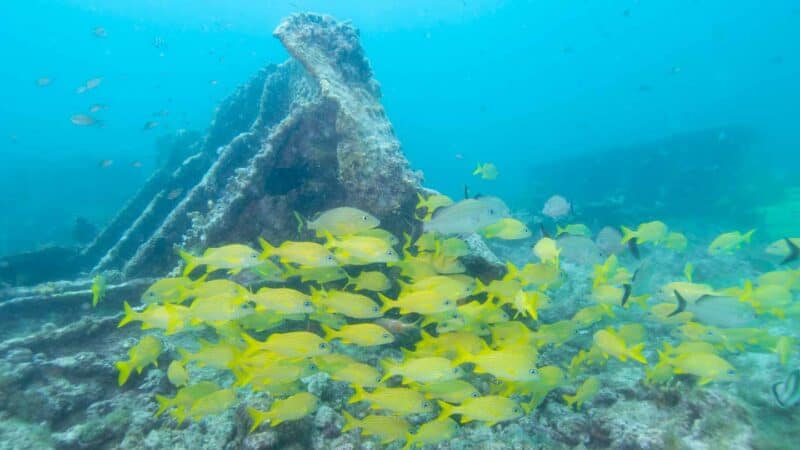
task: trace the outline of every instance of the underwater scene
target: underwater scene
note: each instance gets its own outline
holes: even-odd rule
[[[0,70],[0,366],[0,449],[342,450],[371,449],[659,449],[800,449],[800,3],[792,1],[641,0],[279,0],[270,2],[193,0],[32,0],[7,2],[0,17],[4,70]]]

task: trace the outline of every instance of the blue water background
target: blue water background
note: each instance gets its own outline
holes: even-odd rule
[[[736,124],[754,128],[759,135],[751,177],[721,175],[707,182],[741,184],[765,177],[777,177],[798,185],[800,94],[800,5],[793,1],[476,1],[472,0],[324,1],[11,1],[4,4],[0,20],[0,50],[4,60],[0,76],[0,255],[53,243],[69,243],[72,222],[78,215],[102,226],[156,167],[156,137],[182,128],[202,130],[207,126],[216,104],[267,62],[281,62],[288,56],[271,33],[282,17],[294,11],[324,12],[355,23],[382,87],[386,109],[413,167],[424,171],[426,184],[458,198],[467,183],[473,192],[501,195],[518,209],[539,209],[525,183],[536,176],[536,164],[578,153],[625,146],[693,130]],[[110,106],[96,115],[106,127],[78,127],[70,123],[70,115],[84,113],[96,102]],[[469,175],[477,162],[494,162],[502,173],[496,182],[481,181]],[[90,93],[75,94],[76,88],[92,77],[104,77],[103,83]],[[37,87],[35,81],[42,76],[54,79],[51,86]],[[159,128],[142,132],[144,122],[158,120]],[[108,30],[106,39],[92,35],[96,26]],[[114,165],[100,169],[99,162],[113,159]],[[166,118],[152,116],[163,109],[170,112]]]

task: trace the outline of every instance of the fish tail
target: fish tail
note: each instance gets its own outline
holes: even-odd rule
[[[440,413],[436,420],[444,419],[454,414],[455,414],[454,407],[453,405],[446,403],[442,401],[437,401],[440,409]]]
[[[189,275],[197,266],[197,258],[180,248],[178,251],[181,258],[185,261],[186,265],[183,272],[183,276]]]
[[[416,447],[416,444],[414,440],[414,435],[408,431],[405,435],[406,442],[404,446],[403,446],[401,450],[408,450],[413,447],[412,446]]]
[[[483,173],[483,170],[480,163],[477,163],[477,167],[476,168],[473,172],[472,175],[478,175]]]
[[[319,324],[324,334],[324,340],[329,341],[338,337],[338,332],[335,330],[323,324]]]
[[[115,363],[115,367],[119,370],[118,381],[118,385],[121,386],[126,383],[130,375],[133,368],[131,363],[123,361]]]
[[[127,301],[124,301],[123,303],[125,315],[118,325],[118,329],[119,328],[129,323],[135,319],[136,312],[133,310]]]
[[[671,317],[680,313],[684,311],[687,305],[686,301],[680,293],[676,290],[673,290],[674,294],[678,302],[678,305],[674,311],[667,315],[667,317]]]
[[[566,229],[561,227],[560,225],[556,224],[556,237],[557,237],[567,232]]]
[[[503,280],[509,280],[518,278],[519,274],[519,271],[517,267],[510,261],[508,261],[506,265],[507,272],[505,276],[504,275]]]
[[[253,423],[249,431],[249,432],[253,432],[260,425],[265,421],[269,421],[269,417],[268,412],[264,412],[248,406],[247,411]]]
[[[324,236],[326,241],[324,245],[325,247],[329,249],[337,246],[337,243],[335,238],[331,233],[326,230],[322,230]]]
[[[276,248],[263,238],[259,237],[258,240],[263,250],[262,254],[260,255],[260,259],[265,259],[274,254],[276,250]]]
[[[625,284],[623,287],[624,290],[623,295],[621,299],[621,306],[624,308],[630,296],[632,291],[632,287],[631,284]]]
[[[628,356],[637,361],[643,364],[647,364],[647,360],[642,354],[644,347],[644,343],[641,343],[629,349]]]
[[[627,242],[636,237],[636,232],[624,226],[621,226],[621,230],[623,234],[623,236],[621,242],[623,244],[627,243]]]
[[[342,411],[345,418],[345,423],[341,431],[343,433],[344,433],[352,429],[359,428],[360,426],[360,421],[351,415],[346,411]]]
[[[800,257],[800,248],[792,240],[788,238],[784,238],[788,248],[789,252],[787,256],[782,260],[780,264],[783,265],[796,260]]]
[[[562,396],[562,397],[569,407],[571,408],[576,404],[578,396],[577,395],[566,395],[566,394]]]
[[[385,313],[384,314],[394,307],[395,305],[394,306],[395,301],[387,297],[381,293],[378,293],[378,296],[383,303],[381,307],[381,313]]]
[[[750,244],[752,236],[755,233],[756,229],[752,229],[743,235],[743,241]]]
[[[170,398],[156,394],[155,397],[156,400],[159,405],[159,407],[155,414],[155,417],[158,417],[164,412],[172,406],[172,402]]]
[[[354,385],[355,393],[348,401],[348,404],[356,403],[361,401],[365,399],[367,394],[365,390],[359,385]]]
[[[392,373],[395,366],[395,364],[391,359],[385,358],[379,361],[380,366],[384,369],[384,373],[383,377],[379,381],[381,384],[396,374]]]

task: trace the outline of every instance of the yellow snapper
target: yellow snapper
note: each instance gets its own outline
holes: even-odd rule
[[[353,236],[353,235],[337,238],[326,232],[325,234],[327,242],[324,247],[335,249],[335,255],[342,263],[350,265],[363,265],[375,263],[382,263],[395,262],[399,260],[397,252],[393,249],[389,243],[379,238],[367,236]]]
[[[182,303],[188,297],[189,293],[193,287],[193,281],[187,277],[176,277],[172,278],[163,278],[156,281],[142,294],[141,301],[146,304]]]
[[[170,398],[156,394],[155,398],[159,405],[159,407],[155,414],[156,418],[164,412],[172,408],[177,409],[172,414],[177,420],[179,424],[183,422],[193,404],[199,399],[212,393],[220,390],[219,386],[213,382],[203,381],[179,389],[174,397]]]
[[[575,395],[563,395],[563,399],[566,401],[568,406],[572,408],[573,404],[578,411],[581,408],[582,404],[596,395],[600,388],[600,380],[596,377],[588,377],[577,390]]]
[[[322,328],[325,333],[325,339],[329,341],[336,339],[340,339],[344,344],[352,344],[363,347],[375,346],[387,344],[394,342],[394,336],[384,328],[378,325],[370,323],[361,323],[359,324],[345,325],[338,331],[323,325]]]
[[[94,277],[93,282],[91,286],[92,298],[92,306],[94,307],[105,297],[107,289],[107,285],[106,278],[103,274],[99,274]]]
[[[198,352],[192,353],[182,348],[177,349],[182,359],[185,363],[194,362],[203,367],[207,366],[223,370],[233,368],[234,362],[240,353],[238,348],[232,344],[223,340],[216,343],[212,343],[203,339],[197,339],[200,346]]]
[[[233,405],[236,401],[236,395],[233,389],[228,388],[216,391],[199,398],[193,403],[189,411],[189,415],[193,420],[198,421],[204,417],[221,413]]]
[[[352,385],[356,385],[368,388],[374,388],[378,387],[381,381],[382,377],[381,373],[371,365],[358,362],[351,362],[330,373],[331,379],[338,381],[346,382]]]
[[[527,264],[520,269],[518,269],[508,261],[507,266],[508,272],[505,278],[512,278],[518,280],[524,286],[531,285],[536,285],[544,289],[558,282],[561,276],[560,269],[557,264],[547,263],[531,263]]]
[[[544,263],[549,263],[558,264],[560,251],[555,240],[547,237],[544,237],[537,242],[532,249],[533,253]]]
[[[511,240],[526,239],[531,237],[532,233],[526,225],[518,220],[511,218],[503,218],[496,222],[481,229],[480,232],[484,237],[489,239],[494,238],[505,240]]]
[[[157,338],[150,335],[146,335],[133,347],[128,351],[129,359],[126,361],[120,361],[115,363],[115,367],[119,370],[118,383],[121,387],[126,382],[130,375],[131,371],[135,369],[138,374],[141,374],[142,370],[151,363],[158,368],[157,359],[163,348],[161,341]]]
[[[633,359],[643,364],[647,364],[647,361],[641,353],[644,347],[643,343],[629,347],[623,339],[615,333],[613,329],[609,328],[605,330],[600,330],[595,333],[593,339],[596,346],[602,351],[604,355],[610,355],[624,362],[629,358]]]
[[[331,252],[320,244],[312,242],[285,241],[278,247],[274,247],[268,242],[262,238],[258,239],[264,251],[260,257],[265,258],[277,255],[282,263],[292,263],[307,267],[329,267],[337,265],[337,261]]]
[[[186,386],[189,380],[189,376],[186,370],[182,364],[178,360],[173,360],[168,367],[167,374],[168,379],[174,386],[179,387]]]
[[[395,301],[379,293],[378,296],[384,303],[380,311],[384,313],[394,308],[399,308],[400,314],[404,314],[415,313],[424,315],[428,315],[456,309],[456,300],[441,296],[438,292],[429,290],[427,291],[418,291],[400,295]]]
[[[182,330],[185,326],[189,308],[179,305],[168,304],[164,305],[152,304],[147,307],[144,311],[140,312],[134,311],[127,302],[123,302],[125,314],[117,327],[121,327],[131,322],[138,321],[142,322],[141,329],[147,329],[156,328],[165,330],[165,334],[170,335]]]
[[[472,173],[473,176],[479,176],[485,180],[495,180],[499,174],[497,167],[492,163],[486,163],[482,164],[478,163],[477,167]]]
[[[549,344],[553,344],[557,347],[561,345],[574,337],[578,330],[577,325],[570,320],[564,320],[550,324],[542,324],[536,332],[534,336],[535,345],[540,348]]]
[[[626,243],[635,238],[637,244],[643,244],[649,242],[657,244],[660,243],[666,239],[668,232],[668,228],[662,221],[653,221],[651,222],[643,223],[639,225],[636,231],[630,229],[625,227],[621,227],[623,234],[622,243]]]
[[[268,421],[273,428],[282,422],[299,420],[307,416],[316,410],[319,403],[319,399],[311,393],[306,392],[302,392],[283,399],[276,400],[272,405],[269,411],[261,411],[251,408],[247,409],[253,423],[250,429],[251,432],[258,428],[259,425]]]
[[[677,232],[671,232],[666,235],[665,244],[668,248],[677,252],[683,252],[687,248],[688,244],[688,240],[684,234]]]
[[[378,437],[381,444],[387,444],[399,440],[405,439],[411,428],[410,424],[401,417],[376,415],[369,415],[360,420],[343,411],[346,422],[341,431],[344,433],[350,430],[360,428],[362,435],[369,435]]]
[[[391,289],[392,283],[384,273],[377,271],[364,271],[355,277],[348,277],[348,282],[346,286],[353,285],[355,290],[359,291],[362,290],[366,290],[376,292],[382,292]]]
[[[556,238],[564,234],[578,236],[591,237],[591,231],[587,225],[581,224],[571,224],[564,227],[557,225]]]
[[[309,295],[293,289],[285,288],[271,288],[265,287],[260,289],[254,294],[249,295],[247,299],[256,304],[256,311],[273,311],[286,314],[309,314],[314,312],[314,306]]]
[[[457,358],[453,361],[453,365],[457,365],[465,363],[471,363],[475,364],[475,373],[488,373],[501,380],[514,381],[528,381],[538,376],[538,371],[536,367],[536,351],[524,352],[508,350],[485,350],[477,354],[469,354],[464,352],[460,352]]]
[[[452,380],[458,378],[464,373],[446,358],[433,356],[435,357],[408,358],[400,364],[388,359],[381,360],[381,364],[385,373],[381,381],[382,383],[393,376],[400,375],[403,379],[403,384],[409,384],[410,382],[423,383]]]
[[[691,374],[699,377],[698,384],[704,385],[712,381],[726,381],[735,379],[735,369],[727,361],[713,353],[701,353],[684,353],[667,360],[666,363],[674,367],[673,372],[680,374]]]
[[[459,379],[452,379],[444,381],[440,381],[418,384],[412,384],[413,388],[425,394],[427,398],[442,400],[449,403],[458,404],[469,398],[479,397],[480,393],[473,385],[466,381]]]
[[[294,331],[283,333],[274,333],[268,336],[265,342],[258,341],[246,334],[241,335],[248,345],[245,354],[249,354],[261,350],[269,351],[290,357],[310,357],[332,353],[330,345],[317,335],[306,331]]]
[[[415,433],[406,435],[407,442],[402,450],[407,450],[418,446],[433,445],[453,438],[459,432],[459,426],[452,419],[446,418],[440,418],[425,423],[420,426]]]
[[[523,415],[523,410],[517,403],[510,399],[500,396],[491,395],[487,396],[466,399],[461,405],[452,405],[439,401],[441,412],[439,418],[440,419],[456,414],[461,414],[461,424],[476,420],[485,422],[490,427],[497,423],[515,419]]]
[[[455,274],[457,275],[436,275],[420,279],[410,284],[399,282],[403,292],[410,292],[431,290],[436,292],[445,297],[456,299],[464,298],[472,294],[475,289],[476,281],[474,278],[468,276]]]
[[[317,236],[322,236],[324,230],[335,236],[341,236],[354,234],[375,228],[380,225],[380,220],[369,213],[359,209],[351,207],[338,207],[320,213],[314,220],[307,221],[306,225],[308,229],[316,231]]]
[[[216,248],[210,248],[205,251],[202,256],[194,256],[182,250],[179,251],[180,256],[184,259],[186,266],[183,272],[184,277],[189,274],[197,267],[205,264],[207,273],[222,269],[227,269],[229,274],[235,274],[240,272],[241,270],[257,266],[261,263],[258,252],[248,246],[239,244],[233,244]]]
[[[708,253],[711,255],[726,254],[732,254],[734,251],[739,249],[744,243],[750,243],[751,237],[755,231],[754,229],[743,234],[737,231],[724,233],[716,237],[711,243],[708,248]]]
[[[452,205],[454,201],[445,195],[437,194],[428,195],[425,199],[420,193],[416,193],[419,200],[415,208],[416,212],[423,209],[425,210],[425,215],[421,220],[425,221],[429,220],[435,211],[441,207]]]
[[[199,297],[194,300],[186,313],[186,317],[192,325],[197,325],[201,323],[208,323],[222,321],[227,321],[239,319],[253,312],[253,307],[247,304],[243,304],[243,299],[231,299],[208,297]]]
[[[382,409],[390,411],[399,415],[418,414],[427,413],[432,411],[432,404],[420,393],[414,390],[406,388],[394,388],[378,387],[371,393],[364,391],[361,386],[355,385],[355,394],[349,399],[348,403],[356,403],[362,401],[370,402],[370,409]]]
[[[605,317],[615,317],[611,305],[603,303],[585,307],[576,312],[571,319],[577,325],[582,328],[586,328],[600,321]]]
[[[341,291],[332,290],[328,291],[319,291],[312,289],[311,294],[312,301],[319,307],[329,311],[341,314],[351,318],[362,319],[377,318],[382,316],[381,309],[375,301],[364,295]]]
[[[793,237],[795,238],[786,238],[773,242],[767,246],[765,250],[767,254],[783,257],[780,264],[785,264],[797,260],[800,256],[800,238]]]

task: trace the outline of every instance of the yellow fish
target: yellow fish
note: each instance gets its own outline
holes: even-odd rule
[[[523,415],[523,409],[515,402],[507,398],[500,396],[492,395],[467,399],[460,405],[452,405],[439,401],[440,411],[439,420],[455,414],[461,414],[461,424],[476,420],[485,422],[490,427],[497,423],[515,419]]]
[[[249,432],[253,432],[261,424],[265,422],[269,422],[272,428],[283,422],[298,420],[307,416],[316,410],[319,403],[319,399],[311,393],[306,392],[302,392],[283,399],[276,400],[271,407],[269,411],[260,411],[253,408],[248,408],[248,412],[253,422]]]
[[[600,321],[605,317],[615,317],[611,305],[603,303],[585,307],[575,313],[571,319],[577,325],[582,328],[586,328]]]
[[[234,404],[236,400],[236,395],[234,390],[229,388],[216,391],[199,398],[193,403],[189,411],[189,415],[193,420],[198,421],[204,417],[221,413],[226,410]]]
[[[610,355],[624,362],[629,358],[633,359],[643,364],[647,364],[647,361],[641,353],[644,347],[643,343],[630,347],[626,343],[623,339],[616,334],[611,328],[604,330],[599,330],[594,335],[594,343],[606,356]]]
[[[716,237],[711,243],[708,248],[708,253],[711,255],[726,254],[731,254],[745,243],[750,243],[751,237],[755,231],[754,229],[743,234],[737,231],[724,233]]]
[[[187,277],[177,277],[175,278],[163,278],[156,281],[142,294],[141,301],[146,304],[182,303],[188,296],[193,287],[193,281]]]
[[[458,433],[459,429],[458,425],[452,419],[446,418],[432,420],[419,426],[415,434],[406,433],[406,444],[402,450],[406,450],[420,446],[437,444],[448,440],[452,438]]]
[[[366,401],[370,403],[370,409],[382,409],[390,411],[398,415],[419,414],[433,412],[432,404],[420,393],[414,390],[406,388],[394,388],[378,387],[371,393],[364,391],[361,386],[355,385],[355,394],[349,399],[348,403],[356,403],[362,401]]]
[[[466,381],[459,379],[452,379],[444,381],[440,381],[418,384],[412,384],[413,388],[425,394],[427,398],[442,400],[449,403],[458,404],[469,398],[479,397],[480,393],[473,385]]]
[[[688,244],[688,240],[684,234],[677,232],[671,232],[667,234],[665,241],[665,245],[672,250],[678,252],[682,252],[687,249]]]
[[[684,353],[672,358],[668,359],[664,362],[674,367],[674,372],[680,374],[691,374],[699,377],[698,385],[704,385],[712,381],[727,381],[735,378],[735,369],[724,359],[712,353]]]
[[[485,350],[477,354],[471,354],[460,352],[457,358],[453,361],[453,365],[459,365],[465,363],[471,363],[475,364],[475,373],[488,373],[501,380],[514,381],[528,381],[538,376],[538,371],[536,367],[536,351],[525,352],[506,350],[494,351],[496,350]]]
[[[497,167],[492,163],[488,163],[480,164],[480,162],[475,170],[471,173],[475,176],[479,176],[485,180],[495,180],[499,174]]]
[[[271,288],[265,287],[260,289],[254,294],[249,295],[247,299],[256,304],[256,311],[272,311],[285,314],[309,314],[316,311],[309,295],[293,289],[285,288]]]
[[[91,286],[92,296],[92,306],[94,307],[105,297],[107,289],[107,285],[105,275],[99,274],[94,277],[93,282]]]
[[[496,222],[483,228],[479,231],[484,237],[489,239],[494,238],[498,238],[504,240],[511,240],[526,239],[531,237],[532,233],[526,225],[518,220],[511,218],[503,218]]]
[[[381,222],[377,218],[365,211],[351,207],[339,207],[325,211],[320,214],[313,220],[307,221],[306,226],[309,230],[314,230],[320,238],[324,230],[335,236],[342,236],[354,234],[375,228],[379,226]]]
[[[246,334],[242,334],[242,337],[248,345],[245,354],[249,354],[261,350],[277,353],[284,356],[291,357],[310,357],[332,353],[330,345],[317,335],[306,331],[293,331],[295,332],[278,333],[274,333],[268,336],[265,342],[258,341]]]
[[[350,265],[363,265],[375,263],[384,263],[395,262],[399,260],[397,252],[393,249],[389,243],[379,238],[353,235],[337,238],[325,231],[326,241],[325,247],[335,249],[335,256],[344,263]]]
[[[535,255],[544,263],[549,263],[558,264],[560,251],[555,240],[547,237],[544,237],[535,244],[532,250]]]
[[[382,292],[391,289],[392,283],[384,273],[377,271],[364,271],[354,278],[352,277],[348,277],[348,282],[345,286],[353,285],[355,290],[359,291],[364,290],[376,292]]]
[[[442,296],[436,291],[427,290],[401,294],[395,301],[379,293],[378,296],[384,302],[381,312],[384,313],[394,308],[399,308],[400,314],[404,314],[415,313],[424,315],[428,315],[456,309],[456,302],[452,299]]]
[[[200,367],[212,367],[222,370],[234,367],[234,362],[240,354],[239,349],[235,346],[223,340],[216,343],[212,343],[203,339],[199,339],[200,348],[196,353],[192,353],[182,348],[178,348],[178,352],[186,363],[193,362],[197,363]]]
[[[185,276],[191,273],[196,267],[206,265],[206,273],[210,273],[222,269],[227,269],[229,274],[237,274],[242,270],[260,265],[259,253],[255,250],[245,245],[237,244],[233,244],[216,248],[210,248],[205,251],[202,256],[194,256],[180,249],[179,253],[186,263],[183,274]]]
[[[341,291],[332,290],[328,291],[317,291],[312,288],[311,293],[312,302],[320,308],[347,316],[352,318],[363,319],[377,318],[382,316],[381,308],[377,303],[370,298],[364,295]]]
[[[175,397],[170,398],[156,394],[155,398],[159,405],[159,407],[155,414],[155,418],[159,416],[164,412],[175,407],[175,411],[172,414],[180,424],[184,421],[192,405],[199,399],[212,393],[220,390],[219,386],[212,382],[204,381],[178,389]]]
[[[596,377],[589,377],[584,382],[577,390],[575,395],[564,395],[563,398],[569,407],[573,407],[573,404],[578,411],[581,408],[582,404],[596,395],[600,388],[600,380]]]
[[[327,267],[336,266],[337,262],[334,256],[325,247],[320,244],[312,242],[307,242],[285,241],[278,247],[274,247],[268,242],[262,238],[258,239],[264,251],[259,258],[266,258],[277,255],[282,263],[292,263],[307,267]]]
[[[394,342],[394,336],[384,328],[378,325],[370,323],[361,323],[359,324],[345,325],[338,331],[323,325],[322,328],[325,333],[325,339],[329,341],[335,339],[339,339],[346,344],[352,344],[363,347],[367,347],[388,344]]]
[[[140,340],[138,344],[131,348],[128,353],[129,357],[128,361],[120,361],[115,363],[115,367],[119,370],[118,383],[120,386],[125,384],[130,375],[131,371],[135,369],[138,374],[141,374],[142,370],[151,363],[158,368],[157,359],[163,348],[161,341],[157,338],[151,335],[146,335]]]
[[[398,440],[402,440],[406,438],[411,428],[410,424],[401,417],[377,415],[370,415],[360,420],[343,411],[346,422],[341,431],[343,433],[353,429],[361,428],[361,434],[375,436],[379,439],[381,444],[387,444]]]
[[[538,286],[542,289],[546,289],[551,285],[555,284],[560,280],[561,274],[558,265],[547,263],[531,263],[527,264],[518,270],[511,262],[507,262],[507,275],[503,278],[515,279],[519,281],[523,286],[534,285]]]
[[[179,387],[186,386],[189,380],[189,376],[186,370],[182,364],[178,360],[173,360],[170,364],[167,371],[167,376],[169,380],[174,386]]]
[[[356,385],[368,388],[374,388],[378,387],[381,381],[382,377],[381,373],[371,365],[358,362],[351,362],[330,373],[331,379],[338,381],[346,382],[352,385]]]
[[[142,322],[141,329],[149,329],[154,328],[163,329],[168,336],[184,329],[189,308],[180,305],[168,304],[164,305],[152,304],[143,311],[139,312],[133,310],[127,302],[123,302],[125,315],[118,325],[119,328],[131,322],[138,321]]]
[[[380,361],[385,373],[381,381],[383,382],[394,376],[398,375],[403,378],[403,384],[408,384],[412,382],[423,383],[452,380],[460,377],[464,374],[460,368],[455,367],[455,363],[446,358],[433,356],[435,357],[409,358],[400,363],[387,359]]]
[[[571,224],[564,227],[557,225],[556,238],[564,234],[578,236],[591,237],[592,233],[588,226],[581,224]]]
[[[662,242],[666,239],[668,232],[668,228],[662,221],[654,221],[640,224],[636,231],[630,229],[623,226],[621,228],[623,232],[623,237],[621,241],[623,244],[635,238],[637,244],[642,244],[650,242],[657,244]]]

